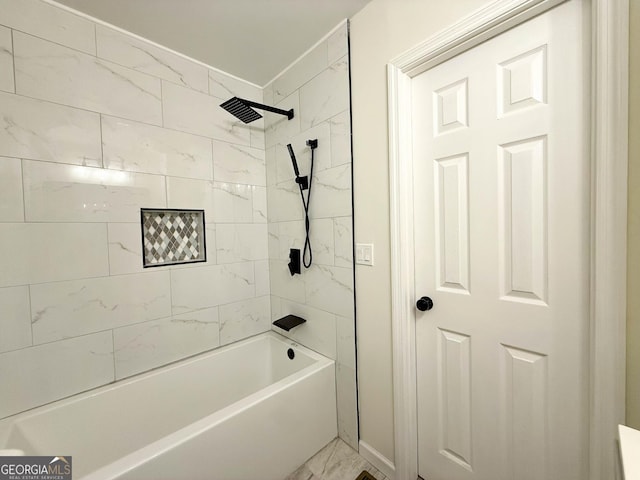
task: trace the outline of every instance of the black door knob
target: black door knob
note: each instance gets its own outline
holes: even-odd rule
[[[423,296],[417,301],[416,306],[418,310],[423,311],[427,311],[432,309],[433,307],[433,302],[431,298],[429,297]]]

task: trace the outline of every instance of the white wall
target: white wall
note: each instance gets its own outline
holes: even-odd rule
[[[262,89],[38,0],[0,0],[0,271],[0,418],[119,379],[270,329],[270,311],[267,233],[266,176],[263,122],[244,127],[217,105],[234,94],[262,101]],[[205,209],[207,224],[207,262],[191,265],[142,269],[140,207]]]
[[[274,327],[278,331],[331,358],[336,359],[338,426],[339,436],[356,449],[358,444],[356,399],[352,240],[352,196],[347,27],[346,22],[308,52],[264,89],[265,102],[284,109],[294,108],[294,119],[273,115],[266,115],[266,150],[272,316],[274,320],[293,313],[308,320],[288,333]],[[309,174],[311,152],[305,142],[317,138],[309,213],[313,262],[309,270],[303,267],[300,275],[291,276],[287,267],[290,247],[303,250],[305,238],[303,210],[298,186],[294,181],[294,172],[286,145],[292,143],[302,177]]]
[[[356,266],[358,375],[361,440],[392,462],[394,457],[390,299],[389,189],[388,165],[386,64],[396,56],[486,4],[488,0],[457,0],[449,3],[436,0],[374,0],[353,17],[351,24],[351,48],[354,158],[355,238],[356,243],[373,243],[375,247],[375,267]]]
[[[638,267],[640,260],[640,137],[636,133],[640,125],[640,1],[630,1],[630,56],[629,97],[630,101],[629,110],[629,144],[628,215],[628,253],[627,276],[628,285],[627,294],[627,370],[626,421],[628,425],[640,430],[640,297],[638,293],[640,289],[640,271]]]

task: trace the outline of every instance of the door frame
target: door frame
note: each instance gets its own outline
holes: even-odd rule
[[[626,261],[628,130],[628,70],[629,0],[591,0],[591,206],[589,418],[589,480],[610,479],[617,470],[617,425],[625,421],[626,276]],[[392,324],[395,480],[415,480],[418,476],[418,429],[417,425],[414,269],[411,95],[411,78],[565,1],[561,0],[497,0],[393,59],[387,66],[388,85]]]

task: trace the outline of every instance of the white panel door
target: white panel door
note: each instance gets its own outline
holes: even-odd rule
[[[412,79],[416,297],[429,296],[435,304],[431,310],[416,312],[419,440],[419,473],[425,480],[584,480],[587,476],[588,420],[588,356],[590,204],[588,19],[584,2],[571,0]]]

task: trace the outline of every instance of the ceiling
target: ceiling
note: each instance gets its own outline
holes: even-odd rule
[[[231,74],[262,86],[272,79],[325,35],[342,20],[351,17],[371,0],[107,0],[57,0],[58,2],[165,46]]]

